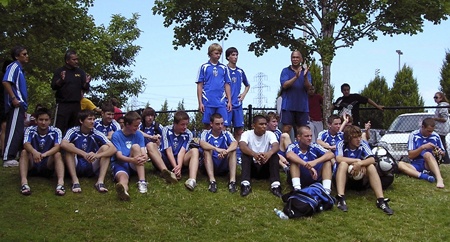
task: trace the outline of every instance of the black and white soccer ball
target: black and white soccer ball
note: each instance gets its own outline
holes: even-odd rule
[[[387,156],[383,156],[379,158],[379,164],[378,164],[381,171],[386,174],[391,172],[392,170],[393,172],[394,167],[396,164],[394,160],[391,157]]]

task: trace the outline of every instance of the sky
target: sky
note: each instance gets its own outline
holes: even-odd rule
[[[173,38],[173,26],[166,29],[163,25],[163,16],[152,14],[153,1],[139,0],[96,0],[90,11],[97,25],[103,24],[107,26],[113,14],[119,14],[130,19],[133,13],[138,13],[140,17],[137,25],[142,31],[141,36],[133,43],[142,47],[136,59],[135,65],[130,68],[134,71],[134,76],[146,78],[146,86],[144,91],[126,105],[131,109],[142,108],[147,102],[158,111],[166,99],[170,109],[175,109],[183,99],[185,108],[189,110],[198,108],[195,83],[200,65],[208,61],[207,49],[209,45],[215,42],[220,43],[225,50],[230,47],[236,47],[239,51],[239,57],[237,65],[244,70],[251,86],[250,90],[243,103],[244,107],[251,104],[255,107],[274,107],[277,92],[280,86],[279,78],[282,69],[290,65],[290,50],[283,47],[271,49],[261,57],[256,57],[254,53],[248,51],[248,45],[255,40],[254,36],[240,32],[233,32],[226,42],[209,41],[199,50],[190,50],[189,46],[175,50],[172,44]],[[433,99],[434,93],[439,89],[440,72],[446,51],[450,50],[450,20],[437,25],[426,22],[423,32],[413,36],[401,35],[390,37],[379,34],[378,40],[374,42],[364,39],[359,41],[351,48],[341,48],[337,50],[331,68],[331,84],[335,86],[334,98],[341,96],[340,87],[341,83],[350,83],[352,93],[359,93],[375,76],[375,71],[379,68],[379,75],[385,77],[390,88],[399,69],[399,56],[401,66],[406,65],[413,69],[413,76],[418,81],[420,95],[424,98],[425,106],[435,106]],[[220,62],[227,63],[224,54]],[[400,50],[404,53],[400,56],[395,50]]]

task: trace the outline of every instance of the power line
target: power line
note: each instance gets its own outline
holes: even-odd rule
[[[256,90],[257,92],[257,97],[253,99],[256,100],[257,106],[261,108],[263,103],[263,99],[265,104],[267,103],[267,99],[263,94],[263,90],[270,90],[270,87],[265,84],[268,78],[264,73],[260,72],[254,76],[254,80],[257,84],[256,86],[252,87],[252,91]]]

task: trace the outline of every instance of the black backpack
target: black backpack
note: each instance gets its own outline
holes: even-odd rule
[[[302,189],[299,191],[292,191],[289,193],[283,195],[282,199],[285,204],[283,211],[289,218],[309,217],[323,210],[328,210],[333,208],[335,201],[335,199],[328,194],[326,192],[321,183],[315,183],[310,186]]]

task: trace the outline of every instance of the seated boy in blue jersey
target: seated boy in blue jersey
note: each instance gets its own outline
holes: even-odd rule
[[[236,140],[239,141],[244,129],[244,117],[242,105],[244,99],[250,89],[250,85],[248,81],[244,71],[236,65],[238,60],[238,51],[235,47],[231,47],[226,50],[225,55],[228,61],[227,70],[228,79],[230,80],[231,98],[232,99],[227,102],[231,102],[232,108],[231,112],[228,112],[228,117],[223,117],[228,119],[228,127],[233,126],[233,134]],[[243,83],[245,87],[244,90],[241,94],[241,87]]]
[[[94,128],[95,113],[91,110],[83,110],[78,113],[78,119],[81,126],[76,126],[69,129],[63,139],[60,147],[66,151],[65,155],[66,167],[72,179],[72,192],[77,193],[81,193],[81,187],[79,181],[78,176],[82,176],[91,177],[98,174],[98,178],[95,187],[99,193],[104,193],[108,191],[104,184],[104,180],[110,161],[111,156],[116,152],[116,149],[104,134]]]
[[[279,160],[279,165],[282,167],[286,174],[290,173],[289,172],[289,163],[286,158],[286,150],[289,145],[290,145],[291,141],[290,137],[288,133],[282,133],[278,126],[279,121],[280,117],[274,112],[269,112],[266,117],[268,123],[267,126],[267,130],[272,132],[275,134],[279,144],[279,148],[280,148],[278,152]]]
[[[186,128],[189,122],[189,115],[184,111],[177,111],[174,115],[174,120],[172,125],[169,125],[163,128],[162,135],[162,156],[166,167],[176,175],[177,179],[181,179],[182,169],[184,167],[188,167],[189,171],[189,177],[185,183],[186,188],[192,191],[196,188],[196,178],[199,165],[199,150],[196,148],[189,148],[189,145],[193,138],[192,132]]]
[[[231,102],[227,102],[226,100],[231,100],[230,81],[226,74],[226,66],[218,61],[222,53],[222,48],[218,43],[213,43],[208,48],[209,61],[201,66],[198,73],[197,84],[197,95],[199,107],[199,111],[203,114],[202,122],[205,129],[210,129],[209,125],[210,116],[215,113],[220,113],[223,117],[227,117],[227,112],[232,110]],[[225,126],[229,126],[227,118],[224,121]]]
[[[159,150],[161,143],[161,137],[163,126],[155,121],[156,113],[154,109],[150,107],[148,107],[143,110],[142,115],[142,120],[139,129],[143,135],[145,139],[145,145],[149,156],[151,160],[153,165],[161,172],[161,176],[169,183],[174,183],[178,182],[178,181],[174,173],[168,170],[162,159],[160,150]]]
[[[351,125],[344,128],[344,140],[337,143],[336,148],[336,160],[338,164],[336,175],[337,197],[337,207],[345,212],[348,211],[345,198],[345,192],[346,184],[349,188],[353,187],[363,188],[367,186],[368,181],[377,198],[376,205],[379,208],[388,215],[392,215],[393,211],[388,205],[384,198],[380,177],[375,166],[375,160],[369,146],[366,142],[362,142],[362,133],[360,128],[356,126]],[[359,180],[352,179],[353,176],[359,174],[361,172],[365,176]],[[349,165],[354,166],[350,174],[348,174],[348,170]]]
[[[200,143],[201,148],[204,150],[204,165],[210,182],[208,190],[213,193],[217,192],[217,184],[214,175],[224,175],[229,172],[230,176],[228,186],[229,192],[233,193],[236,192],[236,154],[237,142],[229,131],[223,131],[224,125],[223,117],[217,113],[210,116],[210,121],[211,129],[203,132],[201,136]]]
[[[410,176],[425,180],[433,183],[437,180],[436,188],[444,188],[444,184],[439,167],[433,153],[433,149],[438,149],[441,155],[444,155],[445,153],[442,141],[439,136],[434,130],[435,126],[435,121],[431,118],[427,118],[422,121],[421,128],[412,132],[409,137],[408,142],[408,156],[411,160],[411,163],[407,163],[402,161],[399,162],[398,167],[400,171]],[[434,176],[424,173],[425,170],[431,171]]]
[[[300,126],[297,131],[297,142],[289,145],[287,149],[286,155],[291,164],[291,168],[290,170],[292,179],[292,183],[294,190],[300,190],[302,186],[306,187],[316,182],[322,181],[322,185],[329,195],[331,191],[331,183],[332,175],[331,160],[334,156],[333,152],[327,150],[321,146],[314,142],[312,142],[312,132],[309,126]]]
[[[139,130],[139,126],[141,122],[141,117],[137,112],[131,111],[124,116],[125,124],[123,129],[118,131],[113,134],[112,139],[113,144],[117,148],[117,152],[115,156],[112,160],[112,168],[111,168],[115,181],[117,182],[115,186],[119,199],[125,201],[130,201],[129,190],[129,177],[133,174],[137,173],[138,179],[138,183],[137,183],[139,192],[143,194],[147,192],[147,184],[145,177],[145,164],[148,159],[147,152],[145,146],[143,134]]]
[[[101,118],[96,119],[95,121],[94,128],[101,132],[110,140],[111,140],[112,134],[117,131],[121,129],[119,123],[115,120],[114,119],[114,107],[111,103],[107,102],[102,105]]]
[[[246,131],[242,134],[239,146],[242,152],[242,171],[241,192],[241,196],[246,196],[250,194],[251,190],[250,181],[252,177],[258,179],[265,179],[269,178],[271,184],[270,189],[273,194],[278,197],[282,196],[280,180],[278,151],[279,149],[279,144],[274,133],[272,132],[267,132],[267,121],[265,117],[261,115],[257,115],[253,117],[253,130]]]
[[[334,115],[329,116],[327,120],[328,125],[329,129],[319,132],[316,142],[324,148],[330,150],[334,152],[336,150],[336,146],[337,142],[343,140],[343,133],[340,131],[342,122],[341,118],[337,115],[332,114]]]
[[[46,108],[41,108],[32,115],[36,118],[37,125],[28,127],[25,132],[24,139],[24,150],[22,150],[20,157],[19,167],[21,179],[21,193],[24,195],[31,195],[31,189],[28,184],[27,176],[28,174],[32,175],[51,176],[55,170],[57,178],[57,184],[55,194],[61,196],[65,195],[64,180],[64,165],[61,154],[59,151],[62,137],[61,131],[57,127],[50,126],[51,118],[50,111]]]

